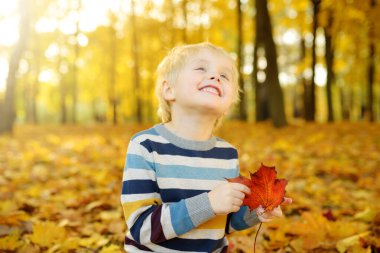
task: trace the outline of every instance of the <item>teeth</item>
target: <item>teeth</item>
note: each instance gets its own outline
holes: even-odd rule
[[[202,88],[201,91],[205,91],[215,94],[219,96],[219,94],[218,90],[212,87],[204,87],[206,88]]]

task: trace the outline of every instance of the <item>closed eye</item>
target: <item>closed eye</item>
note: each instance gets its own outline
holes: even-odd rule
[[[203,67],[199,67],[194,70],[206,71],[207,70]]]
[[[221,74],[220,76],[224,79],[228,81],[229,81],[229,77],[225,74]]]

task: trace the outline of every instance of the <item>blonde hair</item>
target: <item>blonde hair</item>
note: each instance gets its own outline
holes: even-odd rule
[[[157,71],[157,78],[155,90],[156,95],[159,103],[158,114],[161,118],[162,122],[165,123],[171,121],[171,110],[170,103],[164,99],[162,92],[163,85],[165,81],[171,86],[175,85],[179,74],[182,69],[186,64],[190,58],[190,56],[194,55],[205,49],[221,55],[229,59],[232,63],[232,78],[231,82],[234,88],[233,97],[233,101],[231,107],[236,104],[239,100],[239,92],[238,77],[239,73],[236,66],[234,59],[222,48],[214,45],[208,42],[203,42],[203,43],[184,45],[178,46],[173,48],[161,62],[158,66]],[[215,126],[219,126],[223,117],[223,116],[217,119]]]

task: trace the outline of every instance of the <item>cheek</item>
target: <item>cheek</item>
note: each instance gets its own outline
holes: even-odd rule
[[[225,88],[225,93],[227,98],[228,96],[228,99],[233,100],[235,98],[237,90],[233,87],[230,85],[226,85]]]

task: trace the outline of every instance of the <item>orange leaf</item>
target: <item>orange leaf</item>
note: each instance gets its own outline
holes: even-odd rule
[[[255,209],[261,205],[266,211],[272,210],[283,202],[285,194],[285,188],[287,184],[287,180],[283,179],[276,179],[277,173],[274,167],[268,167],[262,164],[259,170],[254,173],[250,173],[250,180],[242,176],[237,177],[232,179],[227,179],[229,182],[240,183],[245,185],[250,188],[251,194],[246,196],[243,201],[243,205],[249,206],[250,210]]]

